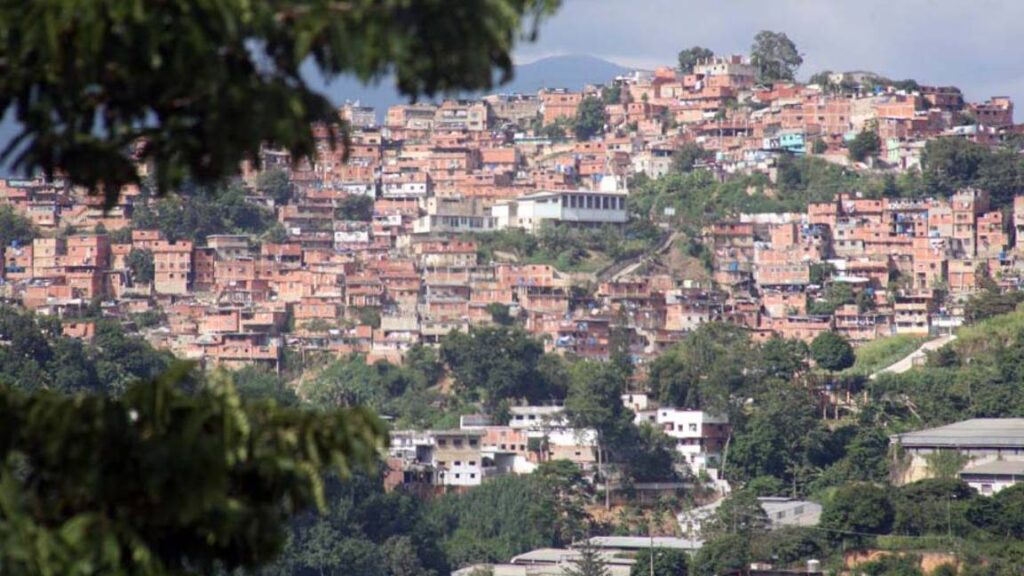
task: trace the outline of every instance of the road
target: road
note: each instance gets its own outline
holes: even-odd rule
[[[919,359],[923,359],[927,352],[937,350],[956,339],[956,335],[942,336],[924,343],[916,350],[900,360],[883,369],[877,371],[870,375],[870,379],[875,379],[878,374],[887,372],[896,374],[900,374],[908,371],[915,366],[915,362]]]

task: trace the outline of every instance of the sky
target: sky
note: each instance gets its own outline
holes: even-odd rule
[[[1011,95],[1017,103],[1024,103],[1024,42],[1019,41],[1024,29],[1024,1],[1018,0],[564,0],[559,12],[541,24],[537,43],[519,45],[515,54],[517,62],[525,63],[546,56],[562,54],[592,54],[626,66],[648,68],[674,62],[679,49],[701,44],[720,54],[747,53],[755,33],[764,29],[785,32],[795,43],[805,59],[797,78],[806,79],[813,73],[827,69],[835,71],[868,70],[896,79],[911,78],[928,85],[958,85],[971,100],[983,100],[994,95]]]
[[[520,44],[513,55],[517,63],[527,63],[550,55],[585,54],[602,57],[624,66],[651,69],[659,65],[672,65],[680,49],[701,44],[720,54],[747,53],[754,35],[762,29],[786,32],[805,58],[797,78],[805,80],[812,74],[825,69],[836,71],[869,70],[894,79],[912,78],[925,85],[959,85],[969,100],[982,101],[994,95],[1010,95],[1019,106],[1024,103],[1024,8],[1024,0],[564,0],[558,13],[541,23],[537,42]],[[16,131],[16,124],[0,119],[0,145],[5,145]],[[0,175],[8,171],[1,164]]]

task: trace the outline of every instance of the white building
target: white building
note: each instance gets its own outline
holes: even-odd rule
[[[560,427],[565,425],[564,408],[560,406],[514,406],[510,408],[511,418],[509,424],[510,428],[522,430],[542,431],[553,426]]]
[[[786,497],[759,497],[758,502],[766,517],[770,530],[788,527],[815,526],[819,523],[822,510],[821,504],[812,501],[798,500]],[[702,535],[702,528],[707,521],[712,518],[725,499],[723,498],[710,504],[680,513],[676,518],[683,533],[686,538],[700,539]]]
[[[721,461],[721,454],[731,430],[726,416],[712,415],[702,411],[673,408],[660,408],[655,410],[637,412],[635,419],[636,424],[647,422],[660,428],[666,435],[675,440],[676,450],[681,454],[692,472],[696,475],[705,470],[712,479],[717,479],[718,468]]]
[[[475,232],[489,232],[496,229],[496,219],[491,216],[451,215],[425,215],[415,220],[413,226],[413,234],[451,234]]]
[[[438,486],[464,487],[481,485],[485,474],[481,448],[481,439],[484,433],[480,430],[418,431],[396,431],[391,434],[390,456],[402,459],[406,464],[425,466],[432,471],[431,483]]]
[[[979,418],[958,422],[940,427],[894,435],[890,437],[890,443],[899,446],[904,455],[895,481],[898,485],[936,476],[932,466],[932,460],[942,453],[956,453],[965,463],[962,473],[970,474],[970,469],[991,475],[995,472],[1010,470],[1009,463],[1024,463],[1024,418]],[[979,479],[980,492],[984,493],[984,482]],[[995,491],[996,484],[989,483],[991,492]],[[998,464],[991,467],[984,467],[990,464]]]
[[[491,210],[497,229],[519,228],[534,232],[540,230],[545,223],[564,224],[579,226],[623,225],[628,221],[627,194],[613,192],[579,191],[551,191],[535,193],[494,205]]]
[[[408,174],[389,174],[382,178],[381,187],[382,197],[387,198],[424,198],[430,195],[432,191],[432,186],[430,180],[425,173],[412,173]]]
[[[997,460],[963,469],[959,474],[960,479],[976,490],[979,494],[987,496],[995,494],[1024,480],[1024,462],[1020,461]]]
[[[596,429],[578,429],[570,427],[564,415],[564,408],[559,406],[517,406],[511,408],[510,428],[523,431],[528,439],[544,442],[548,459],[565,459],[573,462],[585,469],[596,463],[598,441]]]
[[[376,196],[377,187],[376,182],[341,182],[333,185],[333,189],[344,192],[349,195],[368,196]]]

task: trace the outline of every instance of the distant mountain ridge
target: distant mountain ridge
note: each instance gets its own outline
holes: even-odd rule
[[[489,93],[534,93],[543,88],[563,88],[578,90],[589,84],[604,84],[623,74],[629,73],[631,69],[597,57],[586,55],[564,55],[543,58],[533,62],[516,66],[513,79],[506,84],[494,87]],[[311,78],[312,84],[330,97],[332,101],[339,105],[349,101],[376,108],[380,119],[389,106],[405,103],[409,100],[398,94],[391,78],[385,78],[375,85],[364,86],[355,78],[341,77],[328,84]],[[480,97],[482,93],[456,95],[463,97]]]

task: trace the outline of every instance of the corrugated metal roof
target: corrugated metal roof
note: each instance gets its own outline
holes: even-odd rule
[[[997,448],[1024,448],[1024,418],[982,418],[963,421],[940,427],[896,435],[892,439],[905,447],[969,447],[982,448],[986,447]]]
[[[985,475],[1009,475],[1024,476],[1024,461],[995,461],[970,467],[960,472],[961,476],[974,474]]]

